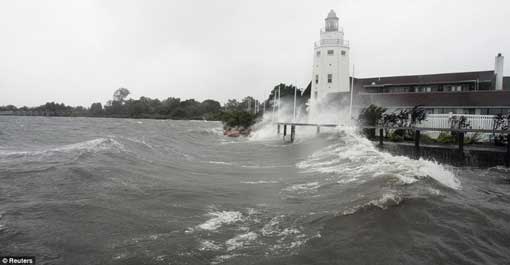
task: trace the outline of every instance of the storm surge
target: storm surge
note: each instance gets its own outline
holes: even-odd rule
[[[42,264],[342,264],[503,264],[510,259],[507,248],[510,237],[510,218],[509,171],[504,168],[460,168],[425,160],[417,160],[383,153],[351,127],[344,126],[315,133],[315,129],[297,131],[297,140],[292,144],[284,142],[269,118],[256,126],[257,132],[251,138],[228,138],[223,136],[220,122],[202,122],[116,119],[84,119],[29,117],[0,117],[2,132],[0,137],[0,249],[10,254],[31,253]]]

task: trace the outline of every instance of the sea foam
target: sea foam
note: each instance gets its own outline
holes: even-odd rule
[[[46,155],[56,153],[86,152],[98,152],[106,150],[124,150],[124,146],[112,138],[98,138],[92,140],[76,143],[61,146],[47,149],[40,150],[24,151],[0,151],[0,156],[7,157],[13,156],[17,157],[22,156],[35,156]]]
[[[216,230],[225,224],[230,224],[243,220],[243,214],[237,211],[218,211],[216,212],[212,212],[208,214],[213,217],[211,218],[205,222],[197,226],[199,229],[212,231]]]
[[[397,156],[377,150],[373,143],[365,138],[347,130],[344,137],[340,138],[338,143],[329,146],[312,154],[304,161],[297,164],[297,167],[309,172],[330,173],[337,174],[338,178],[338,183],[346,183],[358,180],[363,181],[369,178],[373,178],[381,176],[393,176],[399,179],[402,184],[409,184],[415,182],[424,177],[429,177],[434,179],[443,185],[453,189],[461,189],[461,182],[454,176],[453,172],[449,170],[444,166],[436,162],[422,159],[416,160],[403,156]]]

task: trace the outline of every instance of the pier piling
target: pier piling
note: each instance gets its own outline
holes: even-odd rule
[[[510,134],[507,134],[507,147],[505,163],[506,167],[509,167],[510,165]]]
[[[379,130],[379,145],[382,146],[383,144],[383,140],[384,136],[383,134],[383,130],[381,127]]]
[[[464,132],[459,132],[458,137],[459,152],[462,153],[464,152]]]
[[[317,126],[316,131],[317,134],[321,133],[320,132],[320,126]]]
[[[287,134],[287,125],[285,124],[283,128],[283,139],[285,142],[285,138]]]
[[[291,125],[291,142],[294,142],[295,136],[295,125]]]
[[[416,158],[418,159],[420,156],[420,130],[416,130],[415,133],[415,146]]]
[[[280,124],[277,124],[277,133],[279,136],[280,132]]]

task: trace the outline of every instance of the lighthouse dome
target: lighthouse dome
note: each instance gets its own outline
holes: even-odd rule
[[[327,17],[328,19],[330,18],[334,18],[338,19],[338,18],[334,10],[330,10]]]

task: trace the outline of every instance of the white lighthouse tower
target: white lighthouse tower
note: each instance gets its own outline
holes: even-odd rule
[[[311,116],[319,111],[319,107],[328,93],[341,92],[349,92],[349,45],[348,41],[344,40],[344,36],[343,29],[338,26],[339,19],[332,9],[325,20],[325,27],[320,30],[320,40],[314,44],[312,87],[311,88],[310,112]]]

